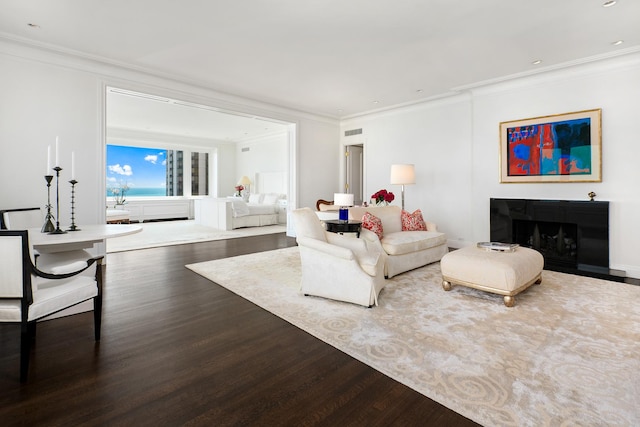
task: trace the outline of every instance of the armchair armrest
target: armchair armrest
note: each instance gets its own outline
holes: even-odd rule
[[[319,240],[311,238],[305,237],[298,237],[297,239],[298,245],[310,248],[324,253],[335,257],[350,260],[356,259],[352,250]]]
[[[92,258],[85,261],[77,261],[66,265],[53,268],[51,273],[42,271],[32,264],[31,267],[31,273],[37,276],[48,279],[63,279],[75,276],[86,270],[95,263],[102,264],[103,256]]]

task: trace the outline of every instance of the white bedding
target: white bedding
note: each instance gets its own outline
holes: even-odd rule
[[[259,196],[260,203],[247,203],[242,199],[233,197],[225,198],[204,198],[195,200],[194,213],[196,223],[224,230],[230,230],[238,228],[262,226],[278,224],[280,219],[280,205],[279,200],[285,199],[285,195],[274,194],[275,197],[266,197],[272,194],[269,193]]]
[[[274,203],[275,204],[255,203],[247,203],[241,200],[233,200],[232,205],[233,217],[236,218],[252,215],[259,215],[278,214],[278,205]]]

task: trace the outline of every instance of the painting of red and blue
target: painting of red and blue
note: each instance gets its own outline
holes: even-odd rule
[[[512,182],[518,182],[518,177],[523,182],[579,181],[592,180],[600,172],[600,135],[599,110],[593,110],[598,113],[595,118],[592,114],[581,114],[575,113],[536,119],[531,119],[501,123],[501,136],[502,150],[501,166],[503,178],[515,178]],[[554,122],[552,118],[559,117]]]
[[[591,147],[590,134],[591,122],[589,118],[510,128],[506,129],[509,143],[508,160],[509,168],[508,172],[509,176],[532,175],[556,175],[591,174]]]

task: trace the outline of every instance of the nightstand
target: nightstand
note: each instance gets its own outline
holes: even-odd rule
[[[287,209],[288,203],[286,199],[280,199],[278,202],[278,222],[284,225],[287,221]]]

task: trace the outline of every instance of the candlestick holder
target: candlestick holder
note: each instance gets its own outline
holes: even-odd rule
[[[53,168],[56,173],[56,229],[52,231],[48,234],[64,234],[67,232],[59,228],[60,224],[59,220],[60,216],[59,203],[59,180],[60,172],[62,168],[58,166]]]
[[[71,184],[71,225],[68,231],[79,231],[80,229],[76,226],[75,221],[75,185],[79,182],[74,179],[73,179],[68,182]]]
[[[47,204],[45,207],[47,211],[45,218],[45,222],[41,230],[42,233],[47,233],[51,232],[55,230],[52,220],[53,216],[51,212],[52,207],[50,198],[50,194],[51,184],[53,177],[53,175],[45,175],[44,177],[46,181],[47,189]]]

